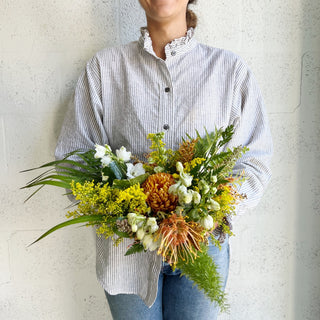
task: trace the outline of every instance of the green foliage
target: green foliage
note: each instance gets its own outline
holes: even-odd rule
[[[68,154],[61,160],[49,162],[41,166],[23,171],[21,172],[26,172],[40,169],[51,168],[27,183],[22,189],[35,187],[36,186],[40,186],[37,190],[32,193],[25,201],[29,200],[36,193],[45,185],[50,185],[67,189],[71,189],[71,181],[82,183],[86,181],[93,181],[96,183],[102,182],[101,171],[101,165],[99,159],[94,158],[95,150],[90,150],[85,152],[77,150]],[[69,159],[76,157],[77,161]]]
[[[128,179],[119,180],[117,179],[113,181],[113,187],[124,190],[136,184],[141,184],[148,178],[149,174],[144,174],[137,177],[127,180]]]
[[[143,245],[139,242],[140,243],[136,243],[132,244],[125,254],[125,256],[126,256],[136,253],[144,251],[144,249]]]
[[[192,262],[189,260],[188,262],[184,261],[178,261],[177,267],[181,270],[182,274],[195,283],[199,290],[202,290],[211,301],[216,303],[219,307],[222,312],[228,311],[228,306],[226,302],[226,295],[222,288],[222,282],[221,277],[214,262],[208,253],[208,247],[202,243],[201,248],[201,252],[198,253],[198,257]]]
[[[164,136],[164,132],[159,132],[161,133],[157,133],[153,134],[153,133],[148,134],[147,138],[151,140],[152,144],[151,143],[150,149],[153,150],[149,155],[148,160],[149,164],[154,164],[163,168],[167,169],[170,161],[169,160],[173,155],[173,151],[170,149],[167,150],[165,147],[165,143],[163,142]]]
[[[210,181],[210,177],[217,176],[218,180],[219,180],[217,184],[225,182],[225,178],[232,173],[232,170],[236,162],[248,149],[247,147],[239,146],[232,149],[228,148],[227,150],[219,152],[219,150],[229,142],[233,136],[234,130],[233,126],[229,125],[224,131],[223,128],[217,129],[211,133],[206,132],[205,136],[202,138],[197,130],[197,138],[198,140],[195,147],[195,157],[204,158],[207,160],[200,165],[192,169],[190,173],[196,178],[206,179],[206,181]]]
[[[61,228],[74,224],[83,223],[87,222],[91,224],[89,225],[100,224],[103,219],[103,216],[99,215],[92,215],[90,216],[82,216],[75,218],[71,220],[66,221],[57,225],[50,229],[29,245],[27,246],[30,246],[35,243],[42,239],[53,232]]]

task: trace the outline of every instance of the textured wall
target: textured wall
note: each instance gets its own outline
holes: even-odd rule
[[[135,40],[138,36],[140,26],[145,24],[144,17],[137,0],[82,0],[74,2],[33,0],[24,1],[0,0],[0,218],[0,319],[40,319],[47,320],[111,319],[103,292],[95,277],[95,251],[93,231],[74,228],[58,232],[32,247],[25,247],[49,227],[63,220],[68,200],[61,201],[61,191],[48,188],[25,205],[22,200],[29,194],[18,189],[34,174],[18,174],[20,170],[51,160],[67,102],[70,98],[79,73],[93,53],[104,47]],[[320,274],[320,238],[318,232],[320,225],[320,173],[318,164],[320,157],[320,109],[320,5],[318,0],[241,0],[227,1],[201,0],[196,8],[200,18],[197,39],[210,45],[229,49],[239,54],[247,61],[257,78],[264,95],[274,138],[275,152],[273,164],[273,179],[261,203],[257,208],[238,219],[235,228],[236,237],[232,239],[232,259],[228,289],[231,308],[229,315],[221,315],[220,320],[268,319],[319,320]]]

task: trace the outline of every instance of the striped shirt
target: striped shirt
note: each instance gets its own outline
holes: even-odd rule
[[[73,100],[67,113],[56,150],[56,158],[60,159],[65,154],[76,149],[93,149],[95,144],[109,144],[113,150],[124,146],[134,154],[140,156],[149,151],[149,144],[146,140],[146,134],[165,131],[165,143],[168,148],[177,149],[179,143],[186,133],[194,136],[197,129],[203,135],[206,129],[210,132],[217,128],[225,127],[231,124],[235,125],[235,133],[227,147],[246,145],[250,150],[235,164],[234,175],[244,170],[247,180],[242,185],[239,191],[247,195],[241,206],[242,211],[257,204],[271,176],[269,165],[272,152],[272,141],[265,110],[259,89],[251,72],[243,61],[236,55],[228,51],[211,47],[198,43],[191,27],[183,38],[176,39],[165,46],[166,60],[159,58],[154,53],[150,36],[146,28],[142,28],[140,40],[122,46],[104,49],[96,54],[88,63],[77,84]],[[115,248],[111,240],[96,236],[96,266],[97,278],[109,294],[130,293],[139,295],[148,306],[152,306],[157,294],[157,282],[162,263],[161,257],[152,252],[123,256],[132,240],[128,239]]]

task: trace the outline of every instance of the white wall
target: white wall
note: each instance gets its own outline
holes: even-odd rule
[[[92,230],[74,227],[57,232],[34,246],[25,247],[48,228],[64,220],[66,199],[61,200],[62,191],[48,188],[25,205],[22,200],[30,193],[18,189],[35,173],[21,175],[19,171],[51,160],[67,102],[71,96],[76,80],[86,61],[99,49],[137,39],[140,25],[144,25],[144,17],[137,0],[80,0],[76,1],[12,0],[0,0],[0,218],[0,319],[33,319],[52,320],[111,319],[103,292],[95,277],[95,250]],[[259,207],[240,218],[235,227],[236,236],[232,240],[232,258],[228,290],[231,309],[229,315],[221,315],[220,320],[271,319],[318,320],[320,312],[320,238],[318,232],[320,225],[320,172],[318,164],[320,157],[320,7],[319,0],[242,0],[226,1],[200,0],[197,9],[200,20],[196,38],[210,45],[229,49],[241,55],[251,66],[264,94],[274,139],[275,153],[273,164],[273,179]]]

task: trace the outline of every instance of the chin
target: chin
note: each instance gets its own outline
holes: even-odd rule
[[[178,2],[177,0],[151,0],[153,14],[163,18],[168,17],[175,14],[175,13],[178,9],[179,11]]]

